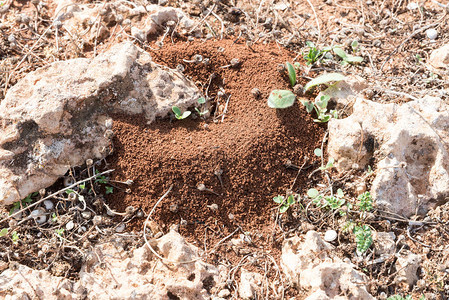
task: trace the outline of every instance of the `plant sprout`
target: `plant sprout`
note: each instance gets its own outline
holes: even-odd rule
[[[288,196],[288,197],[286,200],[284,196],[280,195],[277,196],[273,198],[273,200],[276,203],[280,204],[279,208],[279,212],[282,213],[286,212],[289,208],[289,207],[295,203],[295,201],[293,195]]]
[[[363,226],[355,226],[353,230],[355,236],[357,248],[358,253],[363,253],[372,245],[373,241],[372,235],[370,227],[366,225],[361,225]]]
[[[179,107],[175,106],[173,106],[172,109],[173,113],[174,113],[176,118],[179,120],[185,119],[186,118],[190,116],[191,112],[189,111],[184,111],[184,113],[182,113]]]
[[[296,77],[296,73],[295,69],[291,63],[287,62],[286,63],[286,69],[287,69],[290,82],[290,83],[292,87],[296,84],[297,80]]]
[[[329,73],[318,76],[309,82],[305,85],[304,90],[306,91],[318,85],[325,84],[327,84],[331,82],[337,82],[345,79],[345,76],[339,73]]]
[[[367,191],[357,197],[360,202],[358,204],[360,210],[365,211],[371,211],[373,208],[373,200],[371,194],[370,196],[370,192]]]
[[[291,107],[294,103],[296,97],[294,93],[290,91],[286,90],[273,90],[270,94],[268,98],[268,106],[271,108],[286,108]]]
[[[334,118],[338,118],[338,114],[336,110],[330,110],[328,114],[327,111],[327,106],[330,99],[330,95],[322,95],[319,99],[315,99],[313,103],[308,100],[301,100],[301,103],[305,106],[308,113],[312,112],[314,109],[317,115],[317,119],[314,119],[314,122],[318,122],[323,123],[328,122],[332,117]]]
[[[210,111],[208,110],[201,110],[197,108],[195,108],[195,109],[200,116],[202,116],[208,113]],[[200,97],[197,101],[198,104],[201,105],[205,104],[206,103],[206,99],[204,97]]]
[[[337,46],[333,48],[334,53],[339,56],[342,60],[341,64],[344,65],[350,64],[359,63],[363,62],[363,58],[359,56],[355,56],[348,54],[341,48]]]

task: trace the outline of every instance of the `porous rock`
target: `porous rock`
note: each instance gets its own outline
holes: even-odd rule
[[[132,31],[141,33],[139,40],[144,43],[150,35],[155,35],[164,32],[168,22],[172,22],[172,28],[176,26],[176,30],[184,34],[194,29],[195,23],[180,9],[172,7],[164,7],[157,5],[131,5],[126,1],[118,0],[105,3],[91,4],[84,4],[74,0],[59,0],[55,10],[56,20],[61,22],[67,30],[73,34],[80,34],[76,37],[86,43],[97,43],[110,36],[109,28],[128,19],[129,24],[123,24],[125,27],[134,28]],[[101,20],[98,18],[101,14]]]
[[[173,297],[180,299],[211,299],[210,287],[221,283],[218,268],[195,259],[199,259],[197,248],[189,244],[175,231],[171,231],[159,239],[154,241],[153,246],[162,255],[176,263],[170,264],[165,264],[155,257],[146,245],[131,251],[125,251],[120,244],[107,243],[98,245],[89,253],[80,273],[80,279],[76,282],[60,277],[53,276],[46,270],[37,271],[22,265],[17,265],[16,269],[8,269],[0,274],[0,298],[5,299],[27,299],[23,297],[35,298],[36,293],[39,299],[84,299],[87,294],[90,299],[169,299]],[[183,264],[186,260],[197,260],[191,263]]]
[[[431,67],[438,69],[449,69],[449,44],[446,44],[441,47],[435,50],[433,50],[429,58],[429,63]]]
[[[108,51],[92,59],[80,58],[52,63],[27,75],[8,91],[5,98],[0,104],[0,205],[7,205],[24,198],[30,193],[48,187],[68,171],[70,167],[82,165],[86,159],[103,158],[110,153],[112,133],[110,115],[115,114],[142,115],[149,123],[157,117],[166,116],[173,105],[185,108],[194,103],[200,94],[196,86],[179,72],[156,65],[148,54],[131,43],[125,42],[114,46]]]
[[[313,231],[308,231],[303,242],[299,237],[295,237],[285,240],[282,250],[281,265],[283,271],[288,281],[295,286],[302,288],[309,291],[308,300],[317,299],[337,299],[342,293],[346,295],[352,295],[348,299],[374,299],[367,291],[364,282],[368,282],[366,276],[354,269],[352,264],[347,263],[332,254],[333,246],[323,240],[317,232]]]
[[[364,169],[370,164],[375,171],[375,178],[372,184],[371,193],[379,208],[407,216],[426,211],[437,204],[444,203],[449,195],[449,176],[448,153],[449,137],[447,129],[449,125],[449,112],[445,103],[439,98],[427,96],[421,99],[402,104],[382,104],[359,98],[354,105],[352,115],[344,119],[332,119],[329,123],[329,145],[328,150],[329,156],[335,158],[337,167],[341,172],[353,168]],[[372,165],[373,161],[377,161],[377,165]]]
[[[239,296],[243,299],[256,299],[260,297],[261,295],[261,291],[260,293],[263,277],[260,273],[250,272],[243,268],[242,267],[241,274],[241,278],[239,288]]]
[[[392,232],[373,232],[373,237],[376,254],[382,256],[389,257],[395,254],[396,248],[395,238],[395,234]]]
[[[397,279],[404,282],[410,286],[414,285],[418,279],[417,272],[418,269],[422,260],[420,256],[409,251],[406,251],[406,253],[400,253],[397,258],[396,264],[396,268],[398,271],[398,275]]]

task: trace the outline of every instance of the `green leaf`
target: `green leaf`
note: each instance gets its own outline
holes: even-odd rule
[[[309,113],[313,111],[314,107],[314,104],[311,102],[307,100],[301,100],[301,103],[306,107],[306,111]]]
[[[207,100],[203,97],[201,97],[197,100],[198,104],[204,104],[206,101]]]
[[[8,233],[8,229],[7,228],[3,228],[0,232],[0,237],[6,236]]]
[[[290,195],[287,200],[287,203],[289,206],[295,203],[295,201],[293,195]]]
[[[105,186],[106,195],[107,194],[112,194],[113,192],[113,187],[111,186]]]
[[[282,205],[279,210],[281,212],[279,213],[283,213],[286,212],[288,210],[289,206]]]
[[[285,90],[273,90],[270,94],[268,98],[268,106],[271,108],[286,108],[291,107],[294,103],[296,97],[295,96],[291,91]]]
[[[273,198],[274,203],[275,202],[279,204],[280,204],[284,201],[284,197],[280,195],[279,195]]]
[[[79,185],[79,188],[82,190],[86,189],[85,188],[85,183],[83,183]]]
[[[333,48],[334,53],[344,60],[346,60],[348,56],[347,55],[343,49],[337,46]]]
[[[68,194],[70,194],[74,192],[75,191],[71,189],[67,189],[65,192]]]
[[[182,113],[180,109],[178,108],[180,107],[174,106],[173,105],[172,110],[174,113],[176,117],[181,116]]]
[[[337,191],[337,196],[341,198],[345,197],[344,196],[344,194],[342,190],[342,189],[339,188]]]
[[[292,64],[288,62],[286,62],[286,69],[287,69],[290,82],[291,86],[293,87],[296,83],[296,73],[294,68]]]
[[[322,152],[320,148],[316,148],[314,151],[314,153],[317,157],[321,157],[322,156]]]
[[[359,63],[363,62],[363,57],[357,56],[351,56],[353,55],[349,56],[344,60],[347,61],[349,63]]]
[[[319,195],[318,189],[317,191],[316,189],[312,188],[313,189],[309,189],[307,193],[308,197],[312,198],[313,199],[317,198]]]
[[[191,111],[186,111],[182,114],[181,119],[184,119],[191,115]]]
[[[315,48],[315,47],[314,43],[310,41],[306,41],[306,45],[310,48]]]
[[[359,44],[357,40],[355,40],[351,43],[351,47],[355,53],[355,50],[356,52],[359,46]]]
[[[328,102],[330,100],[330,96],[328,95],[322,95],[320,98],[320,100],[316,101],[316,105],[323,110],[327,108]]]
[[[313,87],[321,84],[325,84],[330,82],[334,82],[343,80],[345,77],[345,76],[339,73],[326,73],[328,74],[324,74],[315,78],[306,84],[304,88],[305,90],[306,91]]]

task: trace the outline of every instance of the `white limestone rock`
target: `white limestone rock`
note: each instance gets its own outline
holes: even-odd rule
[[[375,172],[375,178],[372,185],[371,193],[379,208],[407,216],[424,212],[438,204],[444,203],[449,196],[449,174],[448,153],[449,137],[447,128],[449,128],[449,112],[445,103],[439,98],[427,96],[421,99],[400,105],[396,104],[382,104],[359,98],[354,105],[352,115],[344,119],[332,119],[329,123],[329,145],[328,150],[329,156],[335,159],[337,168],[341,171],[357,168],[363,169],[374,161],[378,161],[377,165],[372,166]]]
[[[305,299],[339,299],[340,294],[351,295],[350,299],[375,299],[367,292],[365,284],[368,280],[364,274],[354,270],[353,265],[342,261],[337,257],[332,255],[333,246],[322,240],[319,234],[314,231],[308,231],[303,242],[298,236],[285,240],[282,250],[281,263],[282,269],[288,281],[293,285],[309,291],[309,296]]]
[[[200,95],[196,86],[177,71],[161,67],[152,62],[150,55],[131,43],[122,43],[116,45],[106,52],[92,59],[82,58],[56,62],[30,73],[9,90],[0,106],[0,205],[7,205],[24,198],[29,194],[51,185],[71,167],[82,165],[86,159],[94,158],[99,159],[104,157],[112,151],[110,125],[110,115],[116,113],[132,115],[143,115],[149,123],[156,118],[166,116],[174,105],[184,109],[196,102]]]

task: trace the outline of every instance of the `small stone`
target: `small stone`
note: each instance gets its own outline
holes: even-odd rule
[[[260,97],[261,93],[259,89],[257,88],[253,88],[251,91],[252,94],[256,99]]]
[[[126,226],[126,224],[122,223],[118,225],[115,229],[116,232],[119,233],[123,232],[125,230]]]
[[[435,40],[437,38],[438,34],[437,30],[433,29],[435,28],[431,28],[427,30],[426,29],[426,34],[429,39],[431,40]]]
[[[337,237],[338,235],[336,231],[334,230],[330,230],[326,231],[326,232],[324,236],[324,240],[328,242],[330,242],[334,241]]]
[[[66,225],[67,226],[65,226],[68,231],[69,229],[69,231],[73,229],[75,225],[73,221],[69,221]]]
[[[81,213],[81,216],[85,219],[90,219],[92,217],[92,213],[89,211],[85,211]]]
[[[227,289],[224,289],[220,291],[217,295],[218,297],[225,298],[229,296],[230,296],[231,292]]]
[[[52,201],[50,200],[45,200],[43,203],[44,206],[47,211],[52,210],[54,207],[54,205]]]

